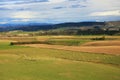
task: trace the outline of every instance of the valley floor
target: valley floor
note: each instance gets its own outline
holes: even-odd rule
[[[38,44],[30,44],[19,46],[21,45],[10,45],[11,40],[0,40],[0,80],[120,80],[120,49],[119,44],[120,44],[118,40],[111,42],[106,41],[102,42],[101,41],[93,42],[88,42],[79,46],[70,46],[58,45]],[[16,41],[12,39],[12,43],[14,41]],[[103,43],[104,45],[100,44]]]

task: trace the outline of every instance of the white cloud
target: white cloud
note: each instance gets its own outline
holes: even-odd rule
[[[95,12],[93,13],[89,15],[91,16],[120,16],[120,10],[113,10],[115,11],[109,11],[99,12]]]
[[[67,0],[49,0],[49,3],[58,3],[65,2]]]
[[[74,21],[91,20],[91,19],[94,20],[107,20],[118,19],[120,16],[120,1],[118,0],[50,0],[46,1],[42,0],[21,0],[19,1],[24,1],[22,2],[17,1],[19,0],[6,0],[6,2],[8,3],[3,3],[7,5],[1,5],[0,6],[0,21],[3,21],[3,19],[6,19],[6,21],[10,22],[25,22],[30,21],[39,22],[44,21],[44,22],[48,21],[52,22],[53,21],[59,21],[64,22],[68,21],[70,22]],[[14,1],[21,4],[10,3],[8,2],[10,1]],[[71,6],[77,6],[75,5],[80,6],[80,7],[74,8]],[[60,9],[54,9],[57,7],[64,7]],[[45,2],[40,2],[40,1],[44,1]],[[81,7],[83,6],[85,6],[86,7]],[[8,8],[10,10],[7,10]],[[36,2],[31,2],[34,1]],[[5,8],[6,10],[4,10]],[[25,4],[24,2],[25,1]],[[1,1],[0,3],[1,4]]]
[[[26,22],[31,20],[29,19],[15,19],[17,20],[12,20],[12,22]]]
[[[7,22],[0,22],[0,24],[5,24],[9,22]]]
[[[12,18],[29,18],[27,19],[31,18],[35,18],[38,13],[36,12],[26,11],[22,11],[20,12],[16,12],[11,15]]]

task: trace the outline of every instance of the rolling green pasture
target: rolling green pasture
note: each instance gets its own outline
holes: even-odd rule
[[[39,41],[44,40],[44,41],[46,44],[57,45],[61,45],[74,46],[79,46],[85,43],[95,41],[102,41],[100,40],[93,40],[96,39],[100,39],[104,37],[106,41],[107,40],[120,40],[120,36],[106,36],[102,35],[96,36],[98,35],[94,36],[89,36],[91,35],[87,36],[38,36],[35,38]]]
[[[59,50],[53,49],[37,48],[18,46],[12,46],[6,41],[0,41],[0,80],[120,80],[120,55],[110,55],[104,54],[86,53],[71,51]]]
[[[10,46],[10,41],[8,41],[0,40],[0,50],[6,50],[11,49],[24,48],[23,46]]]
[[[0,40],[10,40],[20,42],[38,42],[36,41],[40,42],[41,40],[41,43],[55,45],[60,45],[75,46],[79,46],[85,43],[95,41],[100,41],[98,40],[93,40],[96,39],[103,38],[104,36],[105,40],[120,40],[120,36],[112,36],[102,35],[98,35],[90,36],[92,35],[87,36],[89,35],[85,36],[80,35],[82,36],[66,36],[60,35],[62,36],[58,35],[60,36],[35,36],[29,37],[31,36],[23,37],[0,37]]]

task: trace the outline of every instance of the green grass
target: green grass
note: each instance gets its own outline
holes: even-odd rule
[[[23,46],[12,46],[11,47],[10,42],[0,42],[0,50],[11,49],[24,48]]]
[[[33,61],[29,61],[25,60],[20,62],[8,63],[0,64],[0,70],[1,68],[0,75],[0,80],[118,80],[120,79],[119,75],[120,73],[120,69],[118,68],[104,65],[91,63],[83,62],[64,61],[54,60],[45,60]]]
[[[53,45],[61,45],[74,46],[78,46],[83,44],[87,42],[90,42],[92,40],[88,40],[76,39],[51,39],[47,41],[46,42]]]
[[[53,49],[36,48],[17,46],[11,46],[10,47],[9,42],[1,42],[2,48],[0,45],[0,80],[120,80],[120,56],[118,55],[110,55],[102,54],[88,53],[84,53],[72,51],[57,50]]]
[[[114,36],[100,35],[96,35],[92,36],[94,35],[91,35],[87,36],[89,35],[84,36],[80,35],[82,36],[41,36],[35,37],[39,40],[45,39],[46,44],[59,45],[75,46],[79,46],[85,43],[93,41],[98,41],[98,40],[103,41],[101,40],[99,39],[102,39],[104,36],[105,40],[120,40],[120,37],[118,36]],[[96,39],[97,39],[97,40],[93,40]]]
[[[18,55],[23,58],[26,59],[30,60],[34,60],[35,58],[35,60],[43,58],[53,58],[64,59],[74,61],[81,61],[88,62],[99,63],[106,64],[119,65],[120,67],[120,55],[112,55],[100,54],[90,53],[86,53],[71,51],[58,50],[50,49],[44,49],[40,48],[42,49],[36,48],[17,48],[19,49],[6,50],[2,50],[1,52],[9,54],[13,54]]]

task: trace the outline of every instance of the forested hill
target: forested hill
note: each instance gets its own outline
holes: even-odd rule
[[[64,28],[68,27],[66,28],[71,28],[71,26],[74,30],[75,27],[79,27],[77,28],[82,27],[93,27],[97,26],[102,27],[107,27],[105,26],[112,27],[110,26],[114,27],[112,26],[119,27],[120,25],[120,21],[114,21],[110,22],[71,22],[67,23],[53,24],[48,24],[34,23],[30,24],[32,23],[28,24],[6,24],[2,25],[4,24],[0,25],[0,32],[9,31],[17,30],[30,31],[46,30],[55,29]]]
[[[74,23],[76,22],[71,22],[69,23],[65,23],[57,24],[54,26],[63,27],[74,27],[75,25],[75,27],[88,26],[92,26],[99,25],[103,26],[107,23],[103,22],[82,22]]]

